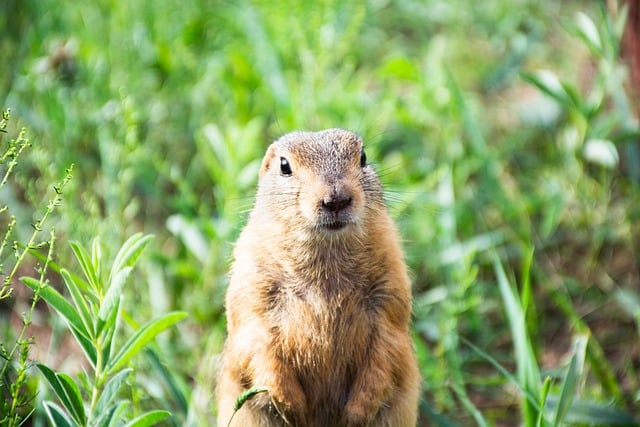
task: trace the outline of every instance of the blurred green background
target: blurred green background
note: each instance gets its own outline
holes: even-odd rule
[[[173,411],[168,425],[212,425],[213,368],[224,338],[223,300],[231,250],[252,203],[259,163],[268,143],[288,131],[343,127],[363,135],[368,155],[384,181],[390,211],[400,228],[414,283],[414,335],[424,381],[421,425],[535,425],[524,409],[531,401],[523,366],[535,366],[550,383],[550,395],[560,395],[575,343],[589,337],[567,422],[588,425],[633,424],[626,415],[640,411],[638,322],[640,318],[639,228],[638,128],[618,45],[624,22],[624,9],[614,1],[496,0],[473,2],[459,0],[283,1],[97,1],[4,0],[0,17],[0,107],[11,108],[10,135],[26,127],[31,144],[0,199],[18,219],[14,234],[23,240],[70,164],[75,168],[54,221],[57,238],[56,264],[78,270],[67,242],[75,240],[87,246],[98,235],[108,259],[131,234],[141,231],[155,237],[125,291],[121,309],[137,323],[170,310],[186,310],[190,317],[156,343],[159,360],[136,358],[135,403]],[[73,375],[78,367],[63,361],[75,350],[66,345],[61,329],[43,305],[38,311],[32,357]],[[0,338],[10,345],[18,329],[15,321],[31,295],[17,283],[13,297],[0,305]],[[44,419],[37,403],[48,393],[41,387],[32,420]],[[167,387],[154,363],[161,365],[176,388]],[[0,233],[8,222],[7,213],[0,213]],[[528,353],[518,343],[524,338],[531,345]]]

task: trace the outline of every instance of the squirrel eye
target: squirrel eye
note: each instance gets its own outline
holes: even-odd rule
[[[286,158],[282,157],[280,159],[280,170],[282,175],[285,176],[291,176],[292,174],[291,166],[290,166],[289,162]]]
[[[364,150],[361,150],[360,159],[360,165],[363,169],[366,165],[366,160],[367,162],[366,155],[366,154]]]

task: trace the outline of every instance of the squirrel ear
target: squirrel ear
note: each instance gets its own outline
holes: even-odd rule
[[[270,167],[271,161],[274,158],[275,154],[275,149],[274,144],[270,145],[262,161],[262,163],[259,172],[259,177],[261,177],[267,172]]]

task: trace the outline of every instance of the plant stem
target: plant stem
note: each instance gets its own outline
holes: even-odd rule
[[[103,375],[103,347],[102,336],[98,336],[95,342],[96,354],[96,363],[91,400],[90,408],[87,420],[88,424],[92,418],[95,411],[99,396],[100,389],[104,380],[102,377]]]

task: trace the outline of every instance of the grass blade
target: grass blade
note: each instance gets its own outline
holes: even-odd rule
[[[541,389],[540,404],[540,409],[538,414],[538,418],[536,423],[536,427],[541,427],[546,426],[546,420],[544,416],[547,403],[547,400],[552,382],[551,377],[546,377],[543,384]]]
[[[541,390],[541,384],[539,368],[530,342],[529,335],[526,325],[525,313],[517,294],[510,284],[507,278],[501,263],[497,257],[494,260],[494,269],[507,316],[511,330],[511,334],[514,344],[514,350],[517,367],[517,374],[518,380],[523,388],[531,395],[537,397],[535,406],[527,397],[524,402],[523,409],[524,425],[536,425],[540,410],[537,406]]]
[[[520,382],[517,377],[512,374],[494,358],[471,342],[461,337],[462,341],[481,357],[484,359],[497,369],[504,377],[510,381],[520,390],[531,405],[533,405],[536,410],[541,411],[541,407],[537,404],[536,396],[532,395]]]
[[[586,353],[588,337],[585,334],[577,338],[575,342],[575,349],[562,385],[561,392],[555,414],[554,421],[554,426],[560,426],[563,422],[572,405],[576,392],[579,380],[582,375]]]
[[[588,425],[617,426],[638,427],[640,424],[636,418],[628,413],[617,408],[593,402],[579,401],[575,401],[566,417],[566,423],[571,423]]]

